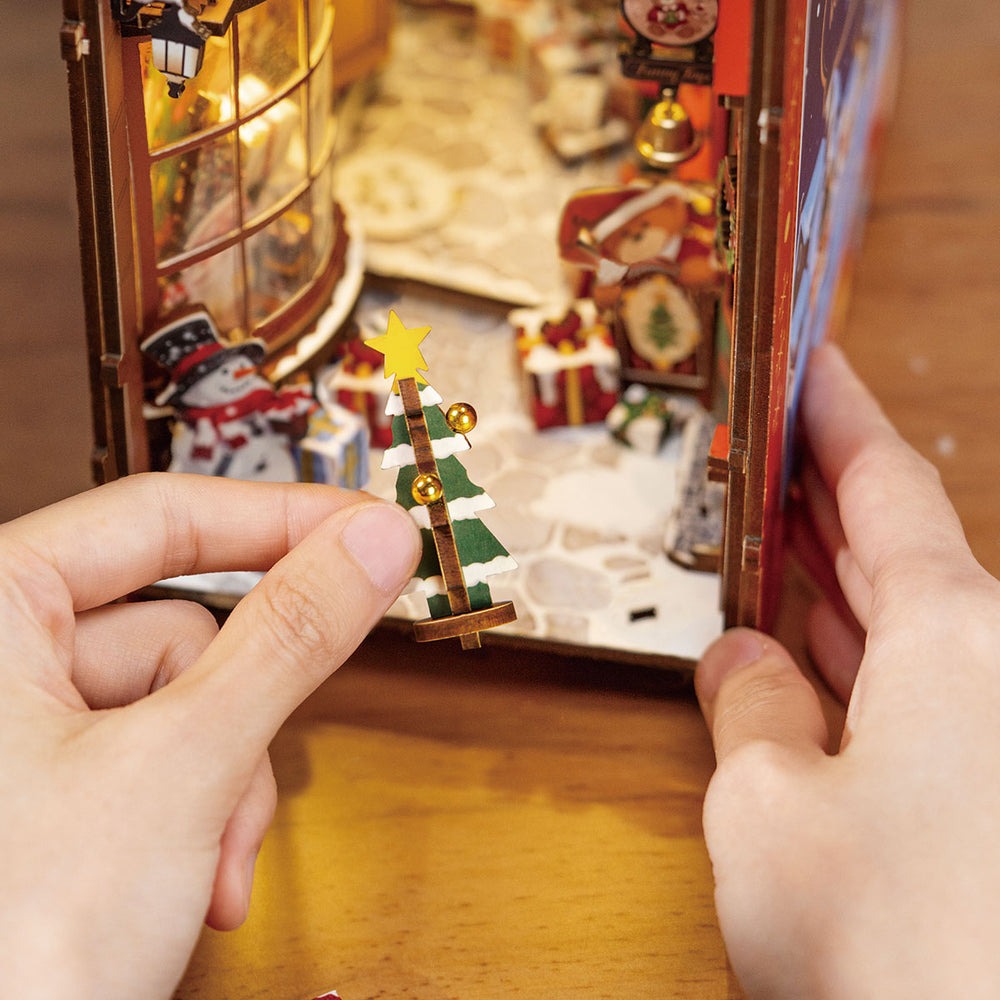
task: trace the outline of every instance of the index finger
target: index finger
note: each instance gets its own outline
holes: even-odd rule
[[[975,565],[957,515],[944,490],[936,469],[901,438],[868,390],[854,374],[840,350],[829,344],[813,351],[802,400],[802,418],[807,440],[825,482],[836,496],[841,523],[850,552],[864,576],[875,588],[887,570],[926,579],[928,572],[945,574]]]
[[[126,477],[0,526],[0,549],[7,549],[11,575],[22,571],[35,577],[38,562],[55,570],[65,583],[75,612],[97,607],[156,581],[178,575],[226,570],[261,570],[269,568],[326,518],[368,496],[334,488],[308,485],[256,483],[205,476],[155,473]]]

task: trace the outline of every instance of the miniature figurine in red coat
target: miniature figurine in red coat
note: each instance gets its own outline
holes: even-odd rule
[[[688,292],[716,287],[721,277],[715,250],[715,190],[703,183],[668,180],[581,191],[565,205],[560,225],[560,248],[563,259],[593,273],[589,293],[598,309],[615,315],[618,329],[630,346],[631,357],[624,358],[627,364],[664,371],[691,364],[704,330]]]
[[[584,190],[573,196],[565,206],[560,225],[560,249],[564,260],[595,272],[592,295],[599,308],[608,308],[616,302],[624,282],[641,270],[662,269],[669,273],[684,287],[708,286],[718,281],[719,271],[714,254],[715,212],[715,192],[705,185],[668,180],[655,184],[641,183],[615,187]]]

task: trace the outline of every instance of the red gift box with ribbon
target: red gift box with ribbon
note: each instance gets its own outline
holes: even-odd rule
[[[619,398],[619,375],[620,361],[611,332],[599,319],[592,300],[578,300],[567,308],[551,309],[517,309],[509,317],[515,329],[520,364],[526,377],[531,414],[538,429],[601,423]]]

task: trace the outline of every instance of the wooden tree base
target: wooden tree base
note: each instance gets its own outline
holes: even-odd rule
[[[463,649],[479,648],[481,644],[479,635],[480,631],[516,621],[516,611],[512,602],[505,601],[482,609],[435,618],[428,618],[414,622],[414,634],[418,643],[456,637],[460,638]]]

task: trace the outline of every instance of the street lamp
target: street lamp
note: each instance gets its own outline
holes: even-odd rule
[[[205,42],[210,33],[184,6],[183,0],[166,0],[162,16],[157,21],[150,23],[149,28],[152,44],[152,64],[167,78],[169,95],[176,99],[183,93],[187,81],[194,77],[201,69],[204,58]]]

